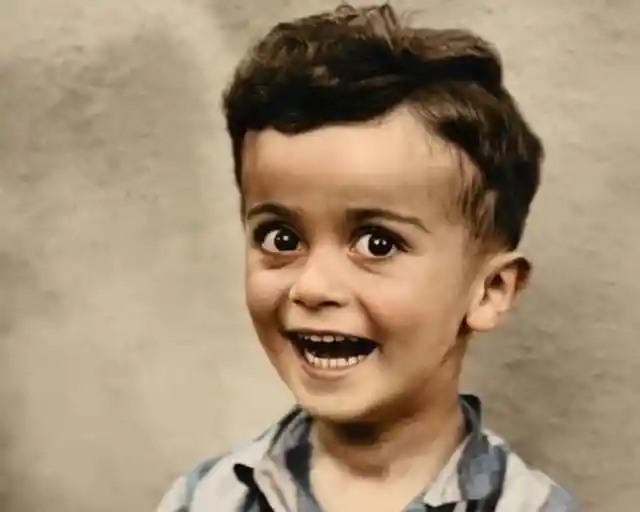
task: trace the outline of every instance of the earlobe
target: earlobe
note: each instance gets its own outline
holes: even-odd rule
[[[497,255],[488,262],[476,283],[466,320],[468,327],[473,331],[487,331],[496,327],[505,313],[512,307],[517,296],[527,286],[531,272],[531,264],[524,256],[518,253],[511,252]]]

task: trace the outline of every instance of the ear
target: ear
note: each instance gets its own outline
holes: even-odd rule
[[[530,263],[521,253],[509,252],[493,256],[484,266],[479,275],[474,288],[471,302],[466,319],[467,326],[473,331],[489,331],[498,325],[503,314],[510,310],[517,296],[528,284],[532,268]]]

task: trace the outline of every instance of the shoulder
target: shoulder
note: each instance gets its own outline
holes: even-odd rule
[[[238,446],[224,454],[204,460],[189,471],[175,480],[159,504],[156,512],[197,512],[202,509],[208,510],[214,504],[232,509],[244,498],[246,488],[237,478],[234,468],[239,464],[252,467],[261,459],[268,449],[272,440],[279,428],[279,424],[270,427],[257,438],[250,442]]]
[[[518,454],[511,450],[506,442],[494,433],[488,432],[487,436],[492,444],[502,446],[506,454],[506,468],[501,496],[495,512],[580,512],[581,508],[571,494],[546,474],[528,465]]]

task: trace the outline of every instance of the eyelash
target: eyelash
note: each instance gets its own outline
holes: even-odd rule
[[[352,245],[365,235],[370,235],[388,238],[399,251],[404,252],[408,252],[408,245],[403,238],[384,227],[376,224],[368,224],[360,227],[356,230],[352,238]],[[258,225],[254,230],[252,234],[253,245],[260,248],[269,233],[275,230],[282,229],[286,229],[292,232],[299,240],[303,240],[292,227],[283,221],[275,220],[271,220]]]
[[[382,226],[374,224],[370,224],[359,227],[356,232],[354,238],[355,241],[366,235],[378,236],[382,238],[388,238],[394,245],[398,251],[407,252],[408,248],[408,245],[402,237],[394,233],[388,229]]]
[[[284,228],[291,231],[297,235],[296,231],[289,226],[285,223],[281,221],[271,220],[272,221],[267,221],[257,226],[254,230],[252,234],[252,239],[255,246],[260,247],[269,233],[275,230]]]

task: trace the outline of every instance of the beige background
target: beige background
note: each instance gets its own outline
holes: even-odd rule
[[[257,346],[242,306],[242,241],[228,145],[218,107],[219,93],[247,41],[279,19],[337,5],[335,1],[239,0],[1,0],[0,9],[0,511],[86,512],[152,510],[175,475],[200,460],[256,433],[288,407],[288,397]],[[640,205],[640,153],[637,139],[640,81],[640,2],[629,0],[516,1],[512,0],[397,0],[398,8],[423,8],[419,19],[435,26],[468,26],[496,42],[504,55],[508,82],[548,147],[544,186],[536,203],[525,245],[537,265],[534,283],[512,319],[498,335],[476,342],[467,370],[467,386],[488,400],[488,422],[530,460],[576,491],[588,511],[636,510],[640,497],[640,337]]]

